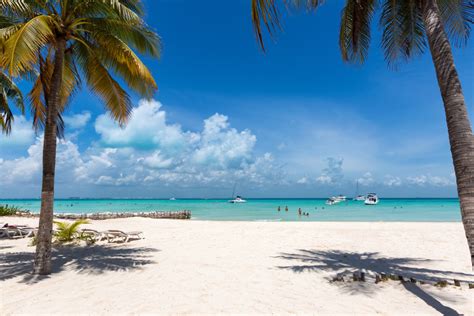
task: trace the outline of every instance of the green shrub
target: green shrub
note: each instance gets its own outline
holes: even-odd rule
[[[56,232],[54,233],[55,241],[59,243],[71,242],[80,239],[79,228],[80,225],[89,223],[89,221],[85,219],[81,219],[75,221],[71,223],[65,222],[53,221],[56,225]]]
[[[7,204],[5,205],[0,205],[0,216],[12,216],[16,214],[17,212],[21,212],[22,210],[19,208],[14,206],[10,206]]]

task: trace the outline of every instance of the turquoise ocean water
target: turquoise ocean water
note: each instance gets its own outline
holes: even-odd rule
[[[230,204],[227,200],[213,199],[178,199],[174,201],[158,199],[67,199],[55,201],[55,213],[62,213],[126,212],[149,211],[167,211],[188,210],[192,211],[192,220],[240,221],[408,221],[460,221],[460,208],[458,199],[382,199],[377,206],[366,206],[363,202],[355,201],[349,201],[331,206],[325,205],[325,199],[248,199],[246,204]],[[40,201],[35,199],[11,199],[0,200],[0,204],[14,205],[37,213],[40,208]],[[309,216],[298,216],[297,208],[301,208],[303,212],[310,212]],[[277,206],[281,206],[281,212],[277,211]],[[284,210],[288,206],[288,213]]]

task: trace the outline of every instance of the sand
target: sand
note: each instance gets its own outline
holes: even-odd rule
[[[88,227],[100,230],[119,229],[126,231],[143,230],[146,239],[122,244],[109,244],[102,242],[94,246],[62,247],[54,252],[54,273],[46,278],[35,278],[30,274],[34,247],[28,247],[28,239],[0,239],[0,308],[2,315],[19,314],[227,314],[319,314],[400,315],[473,314],[473,290],[451,286],[440,288],[428,284],[422,285],[389,281],[376,284],[372,282],[329,282],[338,272],[362,269],[378,272],[399,273],[425,280],[441,277],[473,280],[466,240],[461,223],[432,223],[278,222],[226,222],[159,220],[139,218],[93,221]],[[1,218],[11,224],[37,225],[37,219],[17,218]]]

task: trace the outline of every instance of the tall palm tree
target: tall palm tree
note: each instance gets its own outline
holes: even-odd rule
[[[0,73],[0,128],[2,133],[9,134],[11,131],[11,126],[14,119],[13,113],[11,108],[9,104],[10,99],[18,109],[24,114],[24,106],[23,97],[21,92],[14,82],[8,76],[1,72]]]
[[[407,60],[413,56],[422,53],[429,45],[445,110],[452,156],[455,172],[463,222],[471,256],[472,267],[474,268],[474,138],[459,77],[453,59],[449,38],[457,45],[466,44],[474,18],[474,3],[469,0],[380,0],[381,8],[380,25],[382,29],[382,44],[386,60],[391,67],[395,67],[400,59]],[[339,37],[339,44],[343,60],[348,62],[363,63],[367,57],[371,34],[371,22],[380,2],[376,0],[346,0],[342,13]],[[272,36],[280,27],[280,16],[279,7],[276,0],[252,0],[252,19],[257,38],[264,49],[262,26],[265,26]],[[322,4],[323,0],[281,0],[289,7],[299,8],[304,7],[313,11]]]
[[[12,76],[18,76],[26,72],[36,71],[39,75],[34,81],[33,87],[29,95],[35,126],[44,126],[43,163],[43,172],[40,221],[35,259],[34,272],[38,274],[49,274],[51,270],[51,236],[53,220],[54,185],[56,153],[56,142],[58,126],[61,122],[60,115],[79,86],[82,77],[89,89],[102,99],[113,118],[121,124],[125,124],[131,110],[130,96],[114,78],[114,75],[119,77],[133,90],[144,97],[151,97],[157,87],[152,75],[134,51],[154,57],[159,57],[159,37],[143,21],[143,8],[140,0],[0,0],[0,46],[3,51],[0,61],[0,66]]]

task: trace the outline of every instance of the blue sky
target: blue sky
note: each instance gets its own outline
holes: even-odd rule
[[[360,182],[360,192],[375,191],[384,196],[427,196],[444,197],[456,195],[444,113],[430,54],[417,57],[393,71],[386,66],[380,46],[380,34],[375,20],[372,45],[367,62],[362,66],[343,64],[338,48],[339,19],[342,2],[328,2],[316,13],[293,13],[284,18],[284,31],[273,41],[266,37],[267,53],[262,53],[254,37],[250,19],[250,0],[201,2],[178,0],[146,1],[147,21],[161,36],[163,45],[162,59],[158,60],[145,59],[160,87],[153,100],[145,101],[133,95],[136,109],[128,126],[122,130],[109,119],[102,104],[84,88],[64,114],[68,124],[66,138],[58,145],[57,197],[229,197],[236,182],[240,194],[251,197],[323,197],[340,193],[354,195],[356,181]],[[40,196],[41,138],[32,132],[29,115],[17,118],[11,137],[0,136],[0,165],[6,172],[0,185],[0,197],[36,197]],[[472,121],[473,115],[474,52],[471,39],[466,48],[453,50]],[[28,83],[19,83],[26,92]]]

